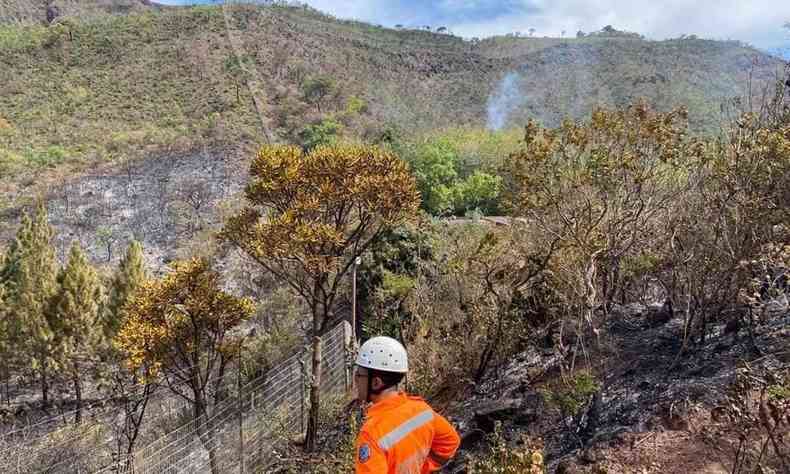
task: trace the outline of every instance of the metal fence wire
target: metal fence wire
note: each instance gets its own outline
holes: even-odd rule
[[[192,407],[182,398],[170,393],[153,395],[142,422],[147,442],[135,449],[131,455],[120,455],[117,447],[122,445],[119,430],[113,429],[113,425],[124,422],[104,408],[98,421],[69,426],[31,441],[0,439],[0,472],[4,473],[101,474],[153,474],[259,472],[268,460],[277,441],[304,431],[309,408],[308,392],[311,378],[311,349],[307,347],[277,364],[261,376],[239,387],[232,382],[221,388],[227,395],[197,424],[192,415]],[[341,322],[322,337],[323,353],[321,391],[324,397],[343,396],[350,385],[348,366],[351,328],[347,322]]]

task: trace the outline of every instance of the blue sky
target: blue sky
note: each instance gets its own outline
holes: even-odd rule
[[[688,34],[696,34],[704,38],[742,40],[764,49],[790,48],[790,31],[782,27],[785,22],[790,22],[790,0],[432,0],[306,0],[309,5],[338,17],[354,19],[389,26],[400,24],[411,27],[429,25],[433,27],[446,26],[455,34],[466,37],[483,37],[519,31],[526,33],[531,27],[536,29],[535,35],[560,36],[564,30],[568,36],[579,30],[594,31],[610,24],[617,28],[641,33],[652,39],[662,39]],[[210,3],[215,0],[156,0],[163,4]]]

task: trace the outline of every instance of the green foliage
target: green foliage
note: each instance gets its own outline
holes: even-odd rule
[[[416,280],[408,275],[396,274],[384,269],[381,274],[381,284],[367,301],[367,314],[362,323],[363,336],[367,338],[380,335],[385,335],[395,338],[402,338],[402,327],[409,315],[403,306],[405,300],[415,288]]]
[[[404,163],[390,151],[373,146],[351,145],[320,146],[305,154],[298,146],[262,146],[251,165],[250,180],[245,189],[247,203],[243,210],[228,220],[221,234],[222,238],[235,244],[252,258],[265,270],[290,286],[310,308],[314,335],[327,331],[339,295],[340,287],[356,258],[390,229],[413,219],[419,206],[419,197],[414,180]],[[317,376],[311,390],[311,403],[306,442],[308,450],[315,448],[320,404],[319,380]],[[321,343],[319,338],[314,338],[312,365],[314,374],[320,374]]]
[[[503,132],[491,132],[480,129],[465,128],[467,129],[451,129],[430,136],[419,142],[411,143],[398,140],[392,146],[400,152],[410,164],[418,180],[418,184],[423,198],[423,208],[430,213],[436,215],[451,213],[455,215],[465,215],[471,211],[477,210],[486,215],[498,214],[500,210],[500,196],[502,189],[502,178],[498,175],[505,156],[518,149],[519,136],[511,131]]]
[[[790,385],[789,381],[784,383],[780,383],[772,385],[767,388],[767,393],[768,397],[774,401],[779,402],[786,402],[790,401]]]
[[[244,344],[242,363],[242,369],[245,376],[250,380],[256,379],[272,367],[279,361],[287,357],[301,342],[300,333],[305,316],[306,310],[299,300],[294,299],[292,291],[285,287],[278,287],[272,291],[260,305],[257,317],[261,330],[256,331],[255,337],[249,337]]]
[[[431,260],[432,242],[435,237],[430,226],[418,225],[406,225],[393,229],[382,236],[362,257],[362,263],[358,271],[358,296],[359,312],[364,335],[368,337],[382,334],[400,338],[402,326],[412,317],[403,304],[415,286],[419,267],[426,261]]]
[[[76,241],[71,248],[67,264],[58,274],[58,291],[54,296],[52,302],[52,313],[49,324],[52,331],[52,353],[58,365],[64,369],[73,382],[77,401],[77,422],[81,418],[83,372],[92,366],[101,346],[107,343],[100,322],[100,315],[104,297],[101,282],[95,270],[87,260]]]
[[[226,74],[230,75],[234,82],[236,93],[236,99],[237,103],[240,102],[240,89],[244,82],[248,70],[253,66],[251,58],[247,57],[248,56],[238,57],[234,54],[227,58],[223,64],[223,69]]]
[[[422,196],[423,208],[433,214],[441,214],[449,210],[452,206],[451,197],[451,188],[458,176],[457,165],[458,160],[457,153],[452,143],[447,139],[439,139],[424,144],[417,150],[416,155],[411,163],[413,171],[416,175],[418,186]]]
[[[0,29],[0,50],[27,52],[41,46],[49,34],[48,28],[40,25],[35,26],[3,25]]]
[[[549,389],[543,391],[543,395],[546,402],[550,405],[560,410],[564,416],[572,416],[578,413],[579,409],[589,401],[590,397],[600,390],[600,386],[597,380],[593,374],[585,372],[574,374],[570,379],[564,379]]]
[[[6,176],[13,175],[25,169],[26,161],[22,155],[5,149],[0,149],[0,173]]]
[[[71,248],[66,266],[58,274],[58,291],[53,298],[52,317],[50,325],[55,335],[54,345],[58,348],[57,352],[67,364],[76,364],[77,360],[86,358],[87,354],[93,353],[103,335],[99,324],[100,311],[103,301],[103,289],[96,271],[88,261],[76,241]]]
[[[58,290],[58,266],[52,242],[54,231],[49,224],[46,208],[42,202],[38,202],[32,220],[27,214],[23,217],[19,230],[5,258],[2,270],[2,281],[6,294],[5,301],[6,311],[14,317],[9,322],[14,329],[12,340],[16,347],[20,361],[28,368],[37,371],[42,378],[42,386],[45,404],[47,400],[47,378],[50,370],[56,366],[55,353],[53,343],[55,335],[51,326],[52,317],[51,302]]]
[[[589,33],[589,37],[617,38],[644,39],[644,37],[638,33],[621,30],[618,30],[611,25],[607,25],[599,31]]]
[[[11,287],[18,277],[20,260],[22,255],[22,241],[18,238],[21,237],[21,231],[27,223],[25,217],[23,217],[22,224],[17,234],[17,238],[11,240],[5,252],[0,259],[0,285],[6,286],[6,290],[10,291]]]
[[[349,115],[357,115],[365,113],[368,109],[368,105],[366,101],[361,98],[352,95],[348,99],[346,104],[345,113]]]
[[[11,284],[12,294],[12,308],[21,320],[23,339],[29,346],[32,357],[31,361],[34,368],[46,366],[51,358],[51,342],[53,334],[49,324],[51,316],[48,310],[51,299],[57,291],[57,261],[52,243],[54,232],[48,221],[48,214],[42,201],[38,203],[32,220],[25,216],[17,236],[18,246],[20,250],[18,272]]]
[[[302,146],[307,150],[311,150],[322,145],[331,145],[337,143],[339,134],[343,131],[343,125],[331,118],[326,118],[317,123],[306,126],[299,134]]]
[[[106,259],[108,263],[112,259],[112,245],[116,239],[116,236],[113,231],[111,227],[102,226],[96,229],[96,239],[101,245],[107,249],[107,255]]]
[[[783,447],[784,443],[781,431],[790,412],[790,373],[786,367],[776,366],[762,366],[745,363],[739,365],[734,374],[734,381],[728,388],[727,399],[720,409],[722,414],[722,420],[716,428],[722,432],[718,435],[721,439],[738,439],[740,442],[732,462],[731,472],[736,473],[759,472],[785,472],[790,464],[790,455]]]
[[[450,190],[455,215],[461,215],[470,210],[478,210],[484,214],[495,214],[499,206],[498,199],[502,189],[502,178],[499,176],[494,176],[480,171],[476,171],[462,181],[456,183]]]
[[[543,451],[543,445],[539,442],[534,442],[525,437],[521,439],[520,446],[510,446],[503,434],[501,422],[497,422],[493,433],[487,437],[489,445],[486,452],[472,457],[466,464],[469,474],[543,474],[545,471]]]
[[[642,95],[668,109],[689,102],[692,130],[718,130],[718,98],[737,94],[746,73],[741,66],[742,57],[759,54],[735,44],[706,41],[647,42],[628,38],[493,38],[471,46],[460,38],[423,31],[397,31],[356,22],[342,21],[301,8],[234,5],[229,13],[243,48],[240,62],[235,60],[225,36],[222,7],[216,5],[177,9],[148,9],[130,0],[128,15],[95,14],[115,9],[114,2],[59,2],[73,12],[49,29],[38,24],[44,8],[37,8],[24,26],[4,23],[0,28],[0,79],[5,91],[0,102],[0,115],[15,127],[7,137],[0,137],[0,173],[9,178],[9,196],[17,193],[31,169],[54,175],[79,172],[101,160],[138,157],[165,151],[185,151],[233,143],[254,144],[260,135],[261,124],[252,100],[239,100],[240,64],[246,64],[264,86],[253,91],[282,139],[296,141],[303,126],[319,120],[315,111],[331,98],[345,98],[335,120],[344,124],[346,138],[374,140],[381,135],[378,124],[393,124],[407,133],[423,132],[461,124],[483,125],[485,104],[492,89],[514,57],[529,67],[535,90],[545,91],[512,117],[512,124],[534,117],[554,126],[567,116],[580,119],[594,104],[620,104]],[[776,64],[766,60],[757,65],[752,75],[756,84],[773,75]],[[472,174],[460,149],[460,180]],[[585,58],[591,55],[600,61],[554,61],[555,57]],[[344,72],[342,84],[332,84],[340,69]],[[375,119],[350,123],[362,114]],[[439,213],[454,210],[446,205]]]
[[[111,282],[108,300],[104,314],[103,326],[106,335],[110,340],[116,335],[123,322],[123,308],[130,300],[134,296],[135,292],[148,278],[143,258],[143,247],[138,241],[132,241],[114,274]]]
[[[66,161],[69,157],[69,153],[61,146],[54,145],[42,150],[29,150],[25,156],[25,160],[30,164],[39,167],[54,167]]]
[[[334,93],[337,87],[336,82],[331,78],[327,76],[317,76],[306,80],[302,85],[303,98],[307,102],[315,105],[320,113],[321,110],[321,104],[327,97]]]
[[[223,70],[235,80],[239,80],[244,74],[246,68],[250,67],[252,61],[250,57],[244,56],[239,58],[234,55],[227,58],[223,64]]]
[[[653,111],[643,102],[618,110],[596,109],[587,123],[566,122],[556,129],[545,129],[530,121],[525,129],[524,150],[511,155],[508,197],[512,213],[525,218],[528,224],[559,248],[551,263],[555,270],[557,289],[563,296],[569,313],[594,328],[592,309],[603,303],[608,304],[624,285],[622,268],[629,268],[631,259],[644,262],[654,258],[649,255],[667,243],[665,232],[667,221],[673,217],[679,196],[688,188],[688,176],[702,152],[702,144],[687,137],[684,108],[665,114]]]
[[[7,291],[4,284],[0,280],[0,377],[7,378],[10,372],[13,354],[12,351],[12,338],[15,332],[12,319],[5,301]],[[4,259],[2,253],[0,253],[0,269]]]

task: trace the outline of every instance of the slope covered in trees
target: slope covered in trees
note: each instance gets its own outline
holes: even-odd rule
[[[261,142],[266,128],[273,139],[313,145],[341,136],[377,142],[399,134],[462,125],[485,126],[493,114],[504,113],[503,126],[517,126],[530,117],[552,126],[566,116],[582,118],[593,105],[625,105],[643,96],[663,110],[687,104],[692,131],[716,132],[722,100],[745,93],[749,77],[756,84],[772,77],[778,64],[755,50],[736,43],[689,39],[653,42],[630,36],[600,35],[569,39],[499,37],[478,42],[417,30],[392,30],[355,22],[339,21],[308,9],[295,7],[234,5],[171,9],[128,8],[109,1],[107,11],[131,11],[130,15],[68,15],[68,7],[54,25],[10,23],[0,27],[0,80],[5,86],[0,102],[0,173],[14,177],[34,169],[60,169],[59,175],[100,162],[211,145]],[[18,180],[4,180],[1,191],[6,197]],[[512,77],[505,99],[500,97],[504,77]],[[102,2],[75,2],[83,8]]]

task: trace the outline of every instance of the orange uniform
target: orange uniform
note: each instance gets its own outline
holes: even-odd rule
[[[366,419],[357,440],[356,474],[420,474],[436,471],[454,455],[460,443],[460,436],[445,418],[437,414],[423,399],[399,394],[376,403],[366,411]]]

